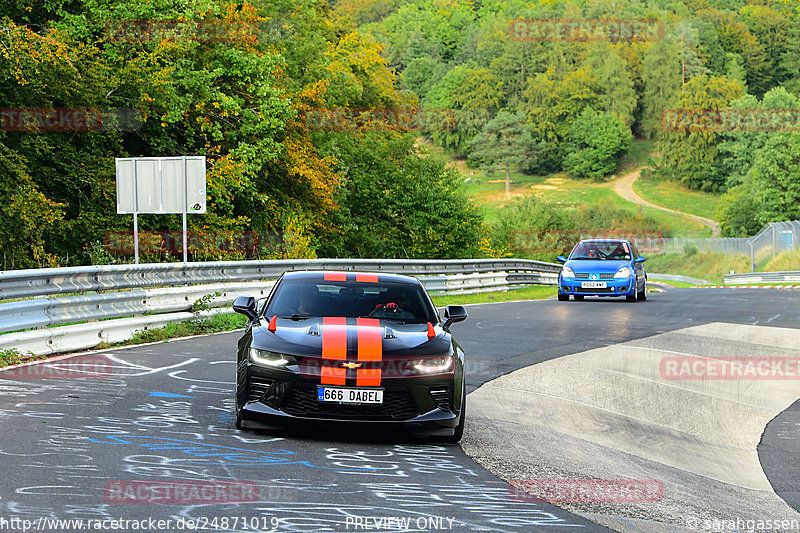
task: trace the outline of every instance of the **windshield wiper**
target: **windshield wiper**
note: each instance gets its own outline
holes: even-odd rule
[[[278,318],[285,319],[290,319],[294,321],[305,320],[313,317],[309,315],[292,314],[293,315],[286,315],[280,316],[279,314]]]

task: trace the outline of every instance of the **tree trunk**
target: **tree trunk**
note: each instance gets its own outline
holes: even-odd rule
[[[506,165],[505,170],[506,176],[505,189],[505,193],[506,197],[510,197],[510,172],[509,167],[510,166]]]

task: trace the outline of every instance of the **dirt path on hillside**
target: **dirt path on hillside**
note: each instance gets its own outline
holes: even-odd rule
[[[640,171],[638,169],[618,179],[614,182],[615,190],[622,198],[639,205],[653,208],[689,217],[697,221],[710,228],[712,232],[712,237],[718,237],[720,232],[719,224],[711,219],[667,208],[648,202],[636,194],[633,188],[633,184],[639,177]]]

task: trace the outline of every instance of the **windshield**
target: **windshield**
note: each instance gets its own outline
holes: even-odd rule
[[[572,251],[569,257],[570,260],[631,260],[631,249],[627,242],[609,241],[591,241],[578,243]]]
[[[437,313],[430,305],[422,287],[413,284],[385,282],[371,283],[348,281],[282,280],[266,310],[265,315],[300,319],[312,317],[367,317],[390,320],[403,323],[438,323]]]

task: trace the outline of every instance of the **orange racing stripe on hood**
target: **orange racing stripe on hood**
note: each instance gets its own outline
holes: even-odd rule
[[[383,331],[380,325],[380,321],[372,318],[358,318],[356,323],[357,333],[358,361],[378,362],[382,361]],[[358,369],[356,375],[356,386],[380,386],[382,377],[382,372],[381,368],[366,368],[364,369]]]

